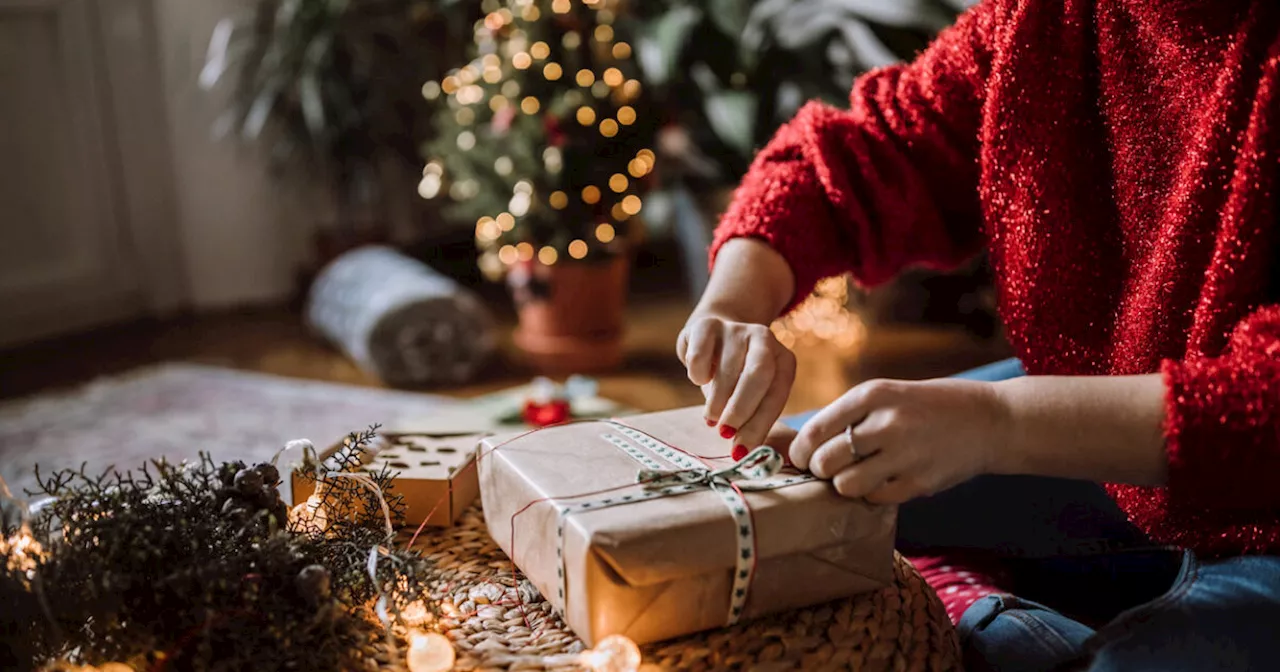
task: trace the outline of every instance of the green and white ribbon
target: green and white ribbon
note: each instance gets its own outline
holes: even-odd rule
[[[637,476],[638,491],[615,494],[587,501],[568,503],[557,501],[557,548],[558,595],[562,605],[567,605],[563,549],[564,525],[566,518],[573,513],[635,503],[710,489],[721,497],[734,520],[737,544],[727,625],[738,623],[745,606],[756,567],[755,531],[749,505],[741,492],[771,490],[814,480],[812,476],[803,474],[789,475],[780,479],[775,478],[784,463],[781,456],[769,446],[758,447],[742,459],[722,469],[712,470],[700,460],[644,433],[618,423],[610,423],[615,431],[602,434],[603,438],[642,466]],[[676,469],[667,468],[649,453],[665,460]]]

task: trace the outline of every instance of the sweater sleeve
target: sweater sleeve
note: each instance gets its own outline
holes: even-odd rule
[[[1166,449],[1168,457],[1167,497],[1171,512],[1183,511],[1230,516],[1280,508],[1280,489],[1275,486],[1280,469],[1280,305],[1260,308],[1237,326],[1222,356],[1184,361],[1167,361],[1161,366],[1166,386]]]
[[[759,152],[716,230],[710,254],[712,266],[719,248],[729,239],[746,236],[763,240],[784,257],[795,275],[796,289],[789,309],[808,296],[819,279],[850,272],[861,285],[872,286],[887,281],[909,264],[946,268],[961,264],[980,250],[982,243],[979,195],[979,137],[997,3],[989,0],[967,11],[912,63],[875,70],[860,77],[853,86],[848,111],[811,101]]]

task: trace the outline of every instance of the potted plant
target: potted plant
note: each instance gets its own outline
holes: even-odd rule
[[[619,8],[614,0],[510,0],[486,3],[487,15],[477,24],[471,63],[426,86],[444,100],[436,115],[437,139],[431,143],[420,189],[421,196],[446,201],[446,214],[474,225],[481,271],[491,280],[507,280],[520,316],[515,341],[537,368],[550,372],[588,371],[612,366],[620,362],[629,255],[642,227],[637,225],[648,176],[653,169],[652,126],[630,46],[619,24]]]
[[[315,252],[320,265],[355,246],[388,240],[392,199],[403,196],[407,205],[416,202],[401,176],[414,174],[419,166],[418,147],[430,136],[430,103],[421,96],[421,82],[437,76],[460,61],[466,46],[457,37],[478,13],[473,4],[459,0],[258,0],[243,14],[226,18],[215,27],[199,82],[206,91],[229,79],[229,105],[216,123],[214,132],[260,145],[278,176],[310,185],[319,184],[321,196],[332,201],[313,232]]]

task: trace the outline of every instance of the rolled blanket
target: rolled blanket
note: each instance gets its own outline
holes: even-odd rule
[[[469,381],[492,354],[496,345],[495,324],[491,314],[474,294],[425,265],[386,247],[368,246],[346,253],[328,265],[312,285],[305,314],[308,324],[339,347],[361,367],[392,385],[454,384]]]

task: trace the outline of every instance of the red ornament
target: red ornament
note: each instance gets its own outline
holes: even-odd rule
[[[569,402],[563,399],[554,399],[546,403],[540,404],[532,400],[526,400],[522,412],[522,417],[527,424],[536,427],[544,427],[564,422],[571,418],[571,408]]]
[[[557,117],[553,115],[546,115],[543,119],[544,131],[547,137],[547,142],[549,146],[559,147],[565,145],[566,136]]]
[[[491,120],[491,129],[495,134],[500,136],[505,134],[509,130],[516,115],[515,108],[509,105],[495,113]]]

